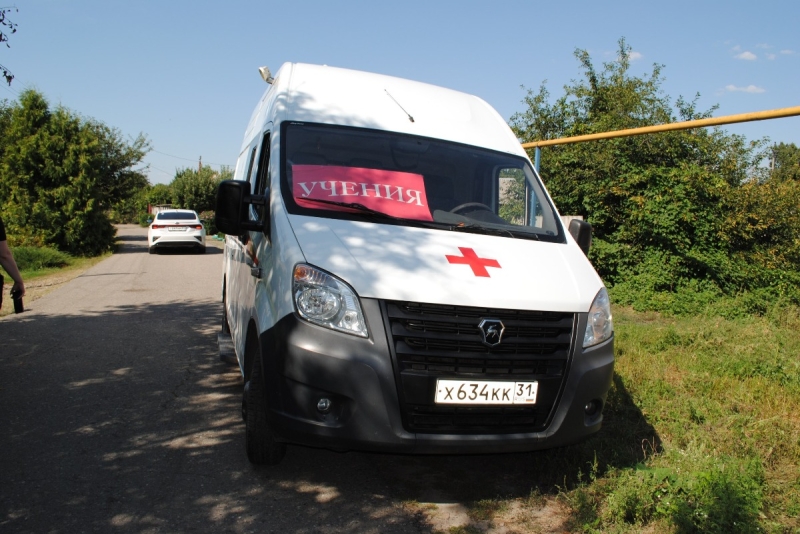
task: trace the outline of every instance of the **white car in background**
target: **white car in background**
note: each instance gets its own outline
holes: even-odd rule
[[[205,247],[206,230],[195,211],[182,209],[170,209],[158,213],[148,229],[148,245],[150,254],[155,254],[157,249],[168,248],[192,248],[197,252],[201,254],[205,253]]]

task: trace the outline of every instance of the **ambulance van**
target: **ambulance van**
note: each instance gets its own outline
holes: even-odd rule
[[[273,76],[262,66],[262,76],[269,84],[247,126],[233,180],[222,182],[217,193],[216,225],[226,235],[222,281],[223,323],[220,345],[228,344],[244,378],[242,408],[247,456],[254,464],[276,464],[290,443],[335,449],[424,454],[496,453],[551,448],[580,440],[599,430],[614,363],[612,319],[607,291],[587,258],[591,226],[575,220],[567,229],[523,148],[499,113],[475,96],[419,82],[327,66],[287,63]]]

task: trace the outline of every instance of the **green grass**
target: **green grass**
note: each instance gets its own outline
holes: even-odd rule
[[[644,528],[677,532],[800,532],[800,332],[800,310],[793,308],[774,309],[764,316],[733,319],[698,316],[666,318],[654,313],[642,313],[615,307],[616,347],[616,375],[605,412],[606,421],[600,435],[579,445],[550,454],[542,463],[557,461],[550,476],[566,473],[559,491],[573,511],[573,529],[589,532],[637,532]]]
[[[17,266],[21,272],[33,273],[48,269],[58,269],[69,265],[73,259],[70,255],[48,247],[15,247],[12,250]]]
[[[74,257],[61,253],[67,258],[65,263],[59,266],[50,264],[33,264],[25,262],[20,262],[18,256],[18,249],[14,249],[13,252],[21,275],[26,284],[30,281],[38,280],[42,278],[64,274],[77,270],[83,270],[88,268],[110,256],[110,252],[100,256],[88,258],[82,257]]]

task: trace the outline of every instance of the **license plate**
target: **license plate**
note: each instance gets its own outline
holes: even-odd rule
[[[438,379],[436,388],[435,403],[440,404],[481,404],[485,405],[508,404],[535,404],[538,390],[538,382],[488,381],[471,381]]]
[[[176,226],[172,226],[167,229],[170,231],[186,231],[187,227]]]

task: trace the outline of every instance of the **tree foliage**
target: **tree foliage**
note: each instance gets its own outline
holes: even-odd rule
[[[139,223],[146,219],[147,209],[149,204],[148,200],[151,188],[149,183],[134,191],[130,195],[120,200],[114,204],[109,212],[110,221],[115,224],[134,224]]]
[[[765,141],[748,142],[742,137],[715,128],[686,130],[548,147],[542,150],[541,163],[544,180],[562,213],[582,215],[594,226],[594,242],[590,257],[600,273],[622,300],[635,300],[644,306],[658,308],[664,294],[682,290],[690,293],[705,292],[719,296],[748,290],[772,288],[800,303],[800,292],[775,280],[800,281],[797,274],[800,190],[779,176],[791,175],[794,152],[782,145],[773,151],[780,160],[771,174],[761,165],[768,155]],[[697,111],[697,96],[691,101],[679,97],[673,106],[670,98],[661,91],[663,65],[653,65],[651,73],[638,77],[631,74],[630,47],[621,38],[616,59],[596,69],[587,51],[575,51],[584,76],[564,88],[565,94],[552,102],[544,82],[537,92],[529,90],[523,102],[528,108],[512,117],[511,126],[522,141],[543,140],[705,118],[715,110]]]
[[[172,189],[169,185],[158,183],[149,188],[147,195],[147,200],[150,205],[164,205],[171,204],[172,200]]]
[[[113,246],[115,231],[109,220],[108,211],[116,204],[132,195],[147,184],[146,177],[136,168],[149,149],[148,140],[141,134],[130,142],[124,140],[120,132],[95,120],[83,118],[60,106],[52,110],[42,94],[27,89],[20,95],[18,103],[0,103],[0,212],[6,224],[10,242],[15,245],[50,245],[71,254],[97,255]]]
[[[800,181],[800,149],[794,144],[779,143],[772,146],[770,152],[770,160],[771,168],[770,177],[775,180],[780,181],[785,181],[789,180]]]
[[[198,169],[186,168],[178,171],[170,185],[172,196],[173,207],[194,210],[198,213],[214,209],[217,185],[223,180],[232,178],[232,170],[224,166],[219,173],[208,166],[202,166]]]
[[[213,218],[213,212],[215,201],[216,189],[220,181],[232,178],[233,174],[232,169],[224,166],[218,172],[207,166],[202,166],[198,169],[186,168],[177,170],[174,178],[170,184],[159,183],[154,185],[147,183],[116,203],[110,213],[112,222],[119,223],[137,223],[147,225],[152,218],[148,208],[155,206],[171,206],[175,208],[190,209],[197,211],[208,226]]]
[[[16,33],[18,26],[7,18],[7,13],[12,10],[17,11],[16,8],[5,7],[0,9],[0,44],[5,43],[6,47],[10,47],[8,40],[10,34]],[[4,77],[9,86],[15,76],[4,66],[0,64],[0,75]]]

